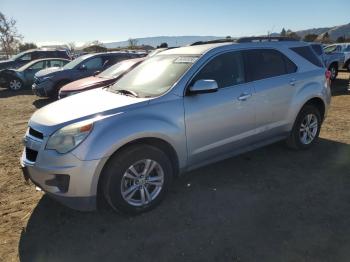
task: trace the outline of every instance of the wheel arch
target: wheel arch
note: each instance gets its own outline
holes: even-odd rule
[[[96,188],[96,194],[97,202],[104,201],[102,195],[103,197],[102,190],[102,185],[104,170],[108,163],[112,158],[115,155],[125,150],[131,146],[138,145],[149,145],[155,147],[159,149],[168,155],[172,165],[174,169],[174,176],[178,176],[180,172],[180,167],[179,158],[177,153],[174,147],[168,142],[163,139],[156,137],[145,137],[141,138],[138,138],[134,140],[128,142],[118,148],[108,157],[104,163],[100,173],[97,179]]]
[[[326,106],[324,101],[320,98],[319,97],[316,97],[312,98],[307,101],[304,104],[299,111],[300,113],[300,111],[304,106],[308,105],[312,105],[316,107],[319,111],[320,113],[322,123],[323,122],[325,115]]]

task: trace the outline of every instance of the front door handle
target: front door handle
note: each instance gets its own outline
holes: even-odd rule
[[[289,83],[291,86],[295,86],[296,82],[296,80],[295,79],[291,79]]]
[[[245,101],[252,96],[252,94],[244,93],[242,93],[238,98],[239,101]]]

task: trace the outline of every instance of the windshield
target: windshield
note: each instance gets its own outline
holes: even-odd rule
[[[29,52],[25,51],[23,52],[22,52],[18,54],[11,57],[11,58],[9,59],[16,60],[27,53]]]
[[[330,53],[336,51],[337,47],[337,45],[331,45],[333,46],[328,46],[324,48],[324,52],[326,53]]]
[[[122,74],[124,73],[137,63],[136,61],[131,60],[127,60],[117,63],[117,64],[110,67],[99,74],[98,77],[103,78],[110,78],[117,77]]]
[[[87,58],[91,56],[92,55],[84,55],[82,56],[81,56],[68,63],[64,66],[63,65],[63,69],[72,69],[77,65]]]
[[[158,55],[144,61],[144,62],[127,74],[117,82],[110,88],[111,91],[126,90],[136,93],[139,97],[152,97],[161,95],[170,89],[176,82],[197,59],[197,56],[166,55]]]

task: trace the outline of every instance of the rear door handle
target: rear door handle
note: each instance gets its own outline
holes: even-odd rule
[[[252,96],[252,94],[244,93],[242,93],[238,98],[239,101],[245,101]]]
[[[295,86],[296,82],[296,80],[295,79],[291,79],[289,82],[289,83],[291,86]]]

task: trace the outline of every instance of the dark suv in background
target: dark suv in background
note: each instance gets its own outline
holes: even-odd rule
[[[6,82],[5,76],[4,74],[6,69],[11,69],[18,68],[34,60],[48,58],[55,58],[72,59],[66,50],[50,49],[42,48],[44,49],[33,49],[26,51],[20,53],[12,57],[8,60],[0,61],[0,86],[4,86]]]
[[[133,58],[140,57],[140,54],[136,53],[120,52],[109,52],[105,53],[101,53],[89,54],[81,56],[67,64],[61,68],[53,68],[42,70],[37,73],[34,78],[34,83],[32,87],[34,93],[39,96],[53,97],[57,98],[59,89],[64,85],[76,80],[97,74],[109,67],[119,62],[124,60]]]

